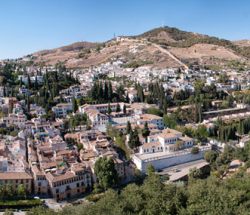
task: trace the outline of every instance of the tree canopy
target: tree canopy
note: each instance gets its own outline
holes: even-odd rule
[[[118,177],[114,162],[112,159],[104,157],[100,157],[95,163],[94,170],[98,181],[98,185],[105,190],[112,187],[117,184],[118,180]]]

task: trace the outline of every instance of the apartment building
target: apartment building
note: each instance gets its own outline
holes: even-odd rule
[[[66,117],[68,113],[72,112],[73,109],[72,104],[73,103],[60,103],[56,105],[57,106],[52,107],[52,111],[54,112],[55,116],[59,118],[64,117]]]
[[[83,113],[85,113],[87,110],[94,109],[101,113],[107,113],[109,109],[110,108],[112,112],[115,112],[117,108],[117,105],[119,105],[121,109],[122,110],[125,104],[125,103],[120,102],[122,103],[116,103],[104,104],[100,104],[90,105],[86,104],[82,106],[79,107],[79,111]]]
[[[11,114],[13,113],[10,114],[6,117],[1,118],[1,122],[5,124],[7,126],[15,125],[19,127],[20,128],[24,127],[25,125],[26,120],[26,116],[23,114]]]
[[[6,172],[4,173],[0,172],[0,184],[4,186],[5,185],[11,186],[14,191],[16,191],[17,190],[19,185],[23,185],[27,193],[32,193],[32,187],[33,179],[31,175],[25,172]]]
[[[53,197],[57,200],[61,200],[78,196],[90,189],[92,185],[91,176],[91,172],[82,164],[78,163],[71,165],[71,170],[66,172],[54,171],[49,172],[46,174],[46,178],[48,182],[50,191]]]
[[[45,173],[40,170],[37,165],[33,165],[32,164],[31,169],[34,179],[34,193],[37,195],[42,195],[46,196],[50,193],[48,181],[47,181]]]
[[[153,135],[148,136],[147,141],[142,146],[141,145],[139,150],[140,154],[144,154],[160,152],[167,152],[165,153],[181,150],[187,148],[189,148],[193,146],[194,140],[185,135],[184,135],[180,132],[173,129],[169,129],[162,130],[161,133]]]
[[[139,125],[143,125],[147,122],[148,124],[152,124],[157,126],[158,129],[163,129],[164,127],[163,118],[159,116],[151,114],[139,114],[141,115],[136,115],[137,123]]]

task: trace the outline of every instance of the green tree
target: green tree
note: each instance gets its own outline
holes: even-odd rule
[[[150,132],[148,125],[147,121],[146,123],[145,121],[144,128],[142,130],[142,135],[145,139],[149,136]]]
[[[146,112],[149,114],[158,115],[156,116],[161,116],[162,118],[163,114],[163,113],[160,109],[156,108],[149,108],[149,110],[148,108]]]
[[[134,131],[131,131],[130,134],[128,144],[131,149],[133,149],[139,147],[141,144],[139,138],[138,132],[137,129],[134,129]]]
[[[153,165],[151,164],[147,166],[147,174],[150,176],[154,174],[155,174],[155,169]]]
[[[173,128],[172,129],[176,128],[177,124],[177,120],[175,116],[172,114],[170,115],[164,114],[163,119],[164,125],[169,128]]]
[[[194,154],[198,154],[199,152],[199,148],[195,146],[191,149],[191,153]]]
[[[31,87],[31,80],[29,75],[28,74],[27,81],[27,88],[30,89]]]
[[[189,176],[191,179],[195,179],[203,177],[202,176],[202,171],[200,169],[194,168],[189,171]]]
[[[215,162],[218,156],[218,153],[212,150],[208,151],[204,154],[204,156],[205,160],[211,164],[211,163]]]
[[[98,181],[98,184],[105,190],[114,186],[117,185],[118,181],[118,177],[114,162],[112,159],[104,157],[101,157],[95,162],[94,171]]]
[[[21,185],[18,185],[17,192],[18,197],[21,198],[26,198],[26,190],[23,184],[19,184]]]
[[[27,112],[30,112],[30,97],[28,95],[26,98],[26,104]]]
[[[112,112],[112,110],[110,104],[110,103],[108,103],[108,114],[109,116]]]
[[[34,86],[35,90],[38,90],[38,84],[37,75],[35,78]]]
[[[108,92],[107,97],[108,95],[108,100],[111,101],[113,96],[113,91],[111,82],[109,80],[108,87]]]
[[[74,113],[76,113],[78,109],[78,107],[77,100],[74,98],[72,98],[72,108]]]
[[[130,134],[132,130],[132,129],[130,121],[127,121],[126,132],[126,134]]]
[[[124,104],[123,109],[123,113],[126,114],[127,112],[126,104]]]
[[[120,112],[121,110],[120,104],[118,103],[117,102],[116,108],[116,112]]]
[[[14,215],[14,212],[9,209],[6,209],[3,214],[4,215]]]

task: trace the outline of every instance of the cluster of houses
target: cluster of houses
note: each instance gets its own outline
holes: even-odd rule
[[[157,126],[157,128],[162,129],[164,128],[164,125],[162,117],[155,115],[146,113],[146,111],[151,105],[143,103],[136,103],[130,104],[121,102],[121,103],[98,104],[94,105],[89,105],[87,104],[79,107],[79,113],[86,113],[93,127],[102,131],[106,131],[107,125],[109,124],[115,127],[125,126],[129,120],[131,123],[136,122],[137,125],[143,125],[147,122],[149,124],[153,124]]]
[[[46,113],[45,109],[35,104],[30,104],[28,118],[24,101],[19,101],[14,97],[6,97],[10,89],[0,86],[0,107],[1,111],[0,128],[8,128],[13,126],[19,131],[17,136],[4,135],[0,136],[0,184],[10,184],[15,190],[22,183],[28,192],[43,197],[52,196],[56,201],[78,196],[92,189],[96,179],[94,167],[97,160],[102,157],[111,158],[114,162],[115,168],[121,181],[125,183],[132,180],[135,168],[144,173],[149,165],[153,165],[157,171],[180,164],[202,159],[206,151],[211,150],[211,145],[196,145],[195,140],[176,130],[168,128],[163,122],[163,118],[147,111],[158,106],[141,102],[137,102],[137,91],[133,85],[124,88],[129,101],[123,102],[113,102],[101,104],[85,104],[79,107],[77,113],[86,115],[91,128],[85,128],[75,131],[64,133],[65,120],[73,110],[72,98],[79,99],[85,97],[96,79],[103,76],[110,78],[113,87],[120,85],[119,78],[125,77],[134,82],[146,86],[154,80],[164,80],[163,88],[172,92],[183,90],[194,91],[194,80],[201,79],[205,81],[207,85],[216,84],[217,90],[230,91],[237,88],[240,83],[242,90],[250,86],[250,79],[243,74],[231,74],[227,83],[219,83],[217,78],[218,72],[207,70],[193,70],[189,69],[181,70],[174,68],[168,68],[162,69],[145,66],[137,68],[125,68],[122,58],[87,69],[76,69],[71,71],[73,75],[81,83],[60,91],[60,98],[56,98],[59,102],[51,109],[56,119],[48,121],[43,117]],[[107,128],[110,126],[126,136],[125,146],[129,147],[130,134],[125,133],[129,121],[132,129],[143,129],[147,123],[149,134],[146,138],[139,134],[140,146],[132,152],[130,161],[124,158],[118,150],[112,139],[107,134]],[[244,106],[221,110],[219,106],[220,101],[214,101],[215,110],[204,113],[207,117],[203,124],[213,124],[219,117],[223,120],[250,118],[248,107]],[[54,67],[41,68],[39,72],[33,67],[27,67],[25,73],[30,74],[29,78],[32,83],[43,83],[43,73],[58,70]],[[29,96],[31,92],[24,86],[20,86],[19,94]],[[242,148],[249,140],[249,136],[244,136],[240,142]],[[28,81],[28,75],[23,75],[18,77],[25,85]],[[168,112],[175,112],[179,107],[168,108]],[[179,108],[189,110],[193,105],[187,105]],[[147,94],[147,87],[145,87],[143,92]],[[197,149],[193,152],[194,144]]]
[[[3,185],[11,185],[13,190],[17,190],[20,185],[23,185],[27,193],[32,193],[33,179],[30,173],[29,172],[29,166],[28,161],[26,155],[26,141],[23,139],[18,137],[6,136],[1,136],[0,139],[0,184]]]

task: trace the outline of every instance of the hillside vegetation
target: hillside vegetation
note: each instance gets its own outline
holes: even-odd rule
[[[53,65],[59,62],[63,63],[70,68],[83,68],[92,66],[96,66],[109,61],[113,58],[122,58],[127,66],[135,64],[134,62],[151,62],[144,64],[136,64],[138,66],[145,65],[158,68],[177,67],[181,67],[183,62],[187,65],[197,64],[208,67],[225,68],[246,69],[250,67],[250,47],[246,41],[235,42],[211,36],[190,32],[180,30],[176,28],[166,27],[154,29],[137,36],[125,37],[125,40],[117,41],[115,39],[102,43],[97,43],[81,42],[55,49],[42,51],[33,54],[35,63],[41,63],[48,65]],[[233,68],[232,65],[238,65]],[[157,49],[156,45],[160,46]],[[174,55],[176,59],[173,58]]]
[[[234,51],[238,54],[243,56],[247,58],[250,58],[250,47],[246,46],[240,46],[228,40],[222,39],[216,37],[189,32],[180,30],[176,28],[166,27],[162,27],[164,28],[159,28],[146,32],[141,35],[139,35],[139,38],[146,38],[150,41],[163,45],[175,47],[185,48],[190,47],[196,44],[211,44],[224,47],[230,49]],[[167,37],[162,37],[158,35],[164,35],[163,31]]]
[[[68,215],[72,214],[79,215],[124,215],[131,214],[129,215],[146,214],[157,215],[161,214],[172,215],[242,215],[249,214],[249,204],[250,202],[249,191],[250,180],[248,174],[241,177],[236,176],[232,178],[224,180],[220,180],[214,177],[204,180],[194,178],[189,182],[188,186],[169,184],[166,185],[162,184],[159,177],[153,175],[148,177],[143,185],[139,186],[135,184],[129,185],[120,192],[112,190],[107,191],[100,199],[100,200],[93,204],[84,204],[77,206],[68,207],[59,212],[55,212],[51,210],[39,208],[34,209],[27,214],[38,215],[44,214],[53,215]]]

